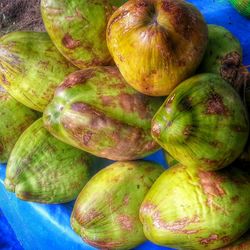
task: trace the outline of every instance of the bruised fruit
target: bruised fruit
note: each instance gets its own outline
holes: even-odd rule
[[[75,232],[81,236],[85,242],[99,249],[131,249],[145,240],[142,225],[139,219],[139,208],[146,194],[153,183],[164,170],[160,165],[151,162],[141,161],[133,161],[129,162],[117,162],[105,168],[99,172],[88,182],[79,195],[75,204],[71,218],[71,225]]]
[[[179,83],[192,75],[200,64],[207,45],[207,26],[200,12],[191,4],[181,0],[130,0],[115,11],[109,21],[107,29],[107,45],[112,56],[122,75],[129,84],[139,91],[145,94],[155,96],[164,96],[169,94]]]
[[[242,49],[240,43],[237,38],[233,36],[233,34],[222,26],[212,25],[208,25],[208,43],[206,51],[199,69],[200,72],[211,73],[215,73],[220,75],[225,80],[233,84],[238,80],[239,74],[239,70],[241,66],[242,58]]]
[[[242,15],[246,17],[250,18],[250,0],[229,0],[229,1],[236,10]]]
[[[113,6],[119,6],[125,1],[121,0],[112,0],[114,1],[98,0],[92,1],[88,0],[84,1],[80,0],[41,0],[41,10],[44,23],[48,33],[56,46],[61,53],[76,66],[80,68],[84,68],[88,66],[103,65],[107,65],[112,60],[106,44],[106,37],[105,33],[108,20],[114,10]]]
[[[164,103],[155,115],[152,121],[152,135],[158,143],[178,161],[184,165],[189,166],[201,167],[206,170],[214,170],[225,167],[235,160],[242,152],[247,140],[249,130],[247,112],[239,96],[233,88],[218,75],[209,73],[194,76],[180,84],[168,97]]]
[[[0,83],[16,100],[29,107],[35,110],[42,112],[52,98],[55,89],[68,73],[69,74],[77,69],[67,61],[57,50],[46,33],[40,32],[12,32],[0,38]]]
[[[179,249],[186,249],[190,250],[195,249],[199,250],[204,249],[215,249],[229,244],[237,239],[246,232],[250,225],[250,215],[249,211],[250,201],[250,197],[249,193],[250,183],[249,173],[242,171],[238,166],[230,167],[218,171],[210,172],[206,172],[197,168],[187,167],[177,164],[164,172],[156,181],[147,194],[140,208],[140,217],[145,235],[149,240],[157,244],[171,247]]]
[[[95,155],[113,160],[129,160],[143,157],[159,149],[159,145],[154,141],[150,134],[151,120],[154,114],[162,103],[162,99],[144,96],[136,91],[125,82],[118,70],[114,67],[97,67],[78,71],[68,76],[56,91],[54,98],[44,112],[44,122],[47,129],[57,138],[69,144],[82,149]]]
[[[6,189],[15,193],[18,198],[25,200],[43,203],[61,203],[70,201],[76,198],[79,193],[90,177],[90,169],[91,159],[88,154],[78,149],[72,147],[59,141],[47,132],[43,125],[42,119],[39,119],[26,130],[21,136],[17,142],[10,156],[7,167],[6,174],[5,185]]]
[[[18,102],[12,97],[0,86],[0,121],[1,119],[0,126],[0,163],[5,163],[8,159],[12,149],[20,136],[24,130],[28,127],[39,117],[38,113],[30,109]]]

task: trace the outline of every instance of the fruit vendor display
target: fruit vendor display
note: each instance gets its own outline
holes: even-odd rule
[[[249,129],[248,115],[246,109],[239,96],[233,88],[218,75],[208,73],[194,76],[180,84],[169,96],[155,115],[152,121],[152,135],[156,141],[178,161],[186,166],[192,166],[202,168],[206,170],[214,170],[222,168],[229,165],[242,153],[248,137]]]
[[[249,249],[250,212],[250,146],[249,131],[250,97],[250,75],[247,64],[243,36],[236,37],[234,26],[228,30],[221,26],[206,23],[202,15],[195,6],[183,0],[40,0],[41,15],[37,21],[43,21],[47,32],[13,31],[14,27],[27,27],[26,12],[19,16],[20,24],[7,27],[6,23],[12,23],[14,15],[2,14],[6,8],[0,3],[0,34],[6,34],[0,37],[0,84],[4,89],[0,88],[0,162],[7,162],[6,175],[0,181],[9,203],[4,213],[11,213],[13,229],[20,218],[25,227],[25,235],[32,233],[37,245],[23,243],[37,249],[51,236],[50,241],[63,243],[63,249],[76,248],[66,245],[73,239],[82,247],[111,250],[141,249],[152,250],[155,246],[137,246],[147,240],[164,247],[168,246],[176,249],[191,250],[230,249],[234,250]],[[21,213],[15,216],[18,203],[23,207],[38,208],[40,214],[48,219],[42,231],[40,221],[24,223]],[[169,168],[165,171],[159,164],[147,161],[155,157],[149,155],[161,149]],[[54,236],[63,231],[63,235],[72,234],[62,242]],[[240,7],[244,6],[244,13],[248,8],[248,1],[237,1]],[[61,229],[52,236],[53,226]],[[32,11],[32,0],[26,6]],[[59,206],[45,204],[69,203]],[[16,15],[20,15],[21,9],[17,9]],[[44,31],[43,26],[34,29]],[[33,232],[33,224],[38,227]],[[11,205],[14,199],[17,205]],[[218,23],[223,23],[221,17]]]
[[[45,110],[43,118],[46,128],[55,136],[59,139],[71,145],[82,149],[97,156],[107,158],[113,160],[129,160],[143,157],[159,149],[159,145],[154,141],[150,134],[151,120],[154,114],[161,105],[163,100],[159,98],[145,96],[128,86],[116,67],[102,67],[100,66],[74,72],[66,78],[56,91],[54,98]]]
[[[100,249],[130,249],[136,246],[146,240],[142,229],[142,225],[139,219],[139,208],[146,194],[153,183],[164,170],[160,165],[151,162],[139,161],[116,162],[105,168],[99,172],[88,182],[79,195],[75,204],[71,218],[71,223],[72,227],[87,243]]]
[[[18,101],[32,109],[42,112],[52,98],[55,89],[66,76],[77,69],[59,53],[47,34],[43,32],[12,32],[0,38],[0,84]]]
[[[24,130],[28,127],[39,117],[38,113],[30,109],[18,102],[11,96],[7,92],[7,91],[0,86],[0,163],[5,163],[8,159],[11,152],[16,142]]]
[[[43,125],[42,119],[39,119],[26,130],[21,136],[17,142],[10,156],[7,166],[6,172],[5,187],[10,191],[14,192],[18,198],[25,200],[43,203],[60,203],[70,201],[76,198],[79,193],[90,177],[91,169],[91,157],[86,153],[61,142],[48,133],[48,132]]]
[[[193,75],[201,61],[207,45],[207,26],[201,14],[193,5],[181,0],[155,0],[151,1],[147,0],[130,0],[115,11],[109,21],[107,29],[107,45],[114,60],[126,81],[137,90],[145,94],[155,96],[166,96],[182,81]]]
[[[194,168],[177,164],[164,172],[155,182],[147,194],[140,208],[140,218],[143,224],[143,229],[146,237],[154,243],[179,249],[215,249],[226,245],[234,241],[246,232],[250,225],[250,215],[249,211],[250,197],[249,193],[250,183],[249,172],[242,171],[238,165],[213,172],[208,172]]]

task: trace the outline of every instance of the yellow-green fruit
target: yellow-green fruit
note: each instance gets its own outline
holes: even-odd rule
[[[179,83],[192,75],[200,64],[207,45],[207,26],[200,12],[191,4],[181,0],[130,0],[114,12],[109,21],[106,34],[108,48],[115,62],[126,81],[137,90],[145,94],[155,96],[164,96],[169,94]]]
[[[25,200],[43,203],[61,203],[70,201],[76,198],[79,193],[90,177],[91,171],[90,165],[92,159],[88,154],[78,149],[72,147],[59,141],[47,132],[43,125],[42,119],[39,119],[28,128],[24,132],[18,140],[14,148],[11,153],[8,163],[6,171],[5,187],[10,191],[14,192],[18,198]]]
[[[155,182],[147,194],[140,208],[140,218],[143,224],[143,228],[145,235],[150,241],[163,246],[167,246],[179,249],[194,250],[199,250],[214,249],[225,246],[236,240],[247,231],[250,225],[250,215],[249,211],[250,203],[250,197],[249,193],[250,183],[250,177],[248,172],[242,170],[237,166],[229,167],[219,171],[209,172],[190,167],[186,167],[178,163],[164,172]]]
[[[65,76],[77,69],[64,58],[57,50],[51,41],[47,33],[41,32],[12,32],[0,38],[0,84],[18,101],[32,109],[42,112],[52,98],[56,87],[58,86]]]
[[[75,204],[71,218],[71,224],[74,231],[82,237],[84,241],[99,249],[130,249],[145,241],[142,225],[139,219],[139,209],[142,202],[149,189],[157,178],[165,170],[159,165],[151,162],[141,161],[116,162],[103,169],[90,179],[79,195]]]
[[[11,96],[7,92],[7,91],[0,87],[0,163],[5,163],[8,159],[11,152],[16,142],[25,129],[31,125],[40,115],[40,114],[28,108],[22,104],[18,102]]]

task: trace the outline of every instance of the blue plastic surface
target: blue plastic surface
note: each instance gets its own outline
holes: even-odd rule
[[[94,249],[86,244],[71,230],[69,220],[73,203],[69,203],[62,205],[45,205],[21,201],[15,198],[13,194],[6,191],[3,186],[3,182],[5,174],[5,166],[0,164],[0,208],[7,219],[4,219],[0,211],[0,249],[25,250],[71,250],[85,249],[84,250]],[[190,0],[190,2],[196,5],[200,10],[209,24],[215,24],[223,26],[232,32],[240,41],[243,48],[244,61],[245,66],[250,64],[250,20],[243,17],[231,7],[228,1],[224,0]],[[137,250],[150,250],[171,249],[157,246],[147,241],[146,243],[134,249]],[[147,158],[147,159],[156,161],[164,165],[164,161],[162,151]]]

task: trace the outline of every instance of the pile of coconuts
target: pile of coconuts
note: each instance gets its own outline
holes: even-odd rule
[[[41,14],[47,32],[16,31],[0,36],[0,163],[7,162],[5,188],[23,200],[52,204],[64,203],[77,198],[71,217],[71,227],[87,243],[99,249],[132,249],[147,239],[158,245],[182,249],[250,249],[249,237],[250,219],[250,170],[249,114],[250,106],[250,73],[242,64],[242,50],[239,42],[226,28],[206,24],[202,15],[191,3],[180,0],[41,0]],[[141,159],[163,148],[169,166],[167,170],[158,164]],[[99,170],[102,159],[113,160],[112,164]]]

